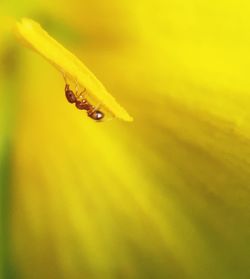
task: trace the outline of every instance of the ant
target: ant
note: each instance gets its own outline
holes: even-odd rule
[[[94,120],[99,121],[104,118],[104,113],[100,111],[95,107],[88,102],[83,96],[83,94],[86,90],[86,87],[78,96],[78,85],[76,88],[76,94],[70,89],[70,85],[67,82],[65,77],[66,86],[65,84],[65,94],[67,99],[69,103],[75,103],[75,106],[80,110],[85,110],[87,111],[87,115]]]

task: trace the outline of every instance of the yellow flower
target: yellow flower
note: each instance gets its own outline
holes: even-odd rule
[[[29,19],[24,18],[20,23],[17,23],[17,30],[18,34],[25,43],[33,48],[50,62],[64,75],[74,81],[81,86],[86,89],[87,88],[88,95],[88,99],[95,99],[95,103],[101,104],[102,110],[105,109],[112,113],[113,115],[126,121],[132,121],[132,118],[128,114],[115,100],[107,91],[104,87],[94,75],[82,64],[78,59],[55,40],[49,36],[47,32],[43,30],[39,24]]]
[[[250,44],[246,34],[250,26],[249,14],[250,4],[246,1],[231,3],[222,0],[205,2],[189,1],[142,0],[134,1],[71,1],[70,6],[58,1],[44,1],[43,12],[34,10],[33,17],[42,22],[46,30],[72,49],[95,73],[136,119],[132,125],[121,122],[109,122],[105,125],[97,125],[89,119],[83,117],[80,111],[70,110],[63,96],[64,85],[61,79],[48,63],[30,51],[20,50],[18,75],[4,80],[9,86],[6,95],[11,96],[15,92],[15,110],[17,114],[14,131],[9,137],[12,141],[11,183],[4,185],[11,189],[10,218],[11,254],[12,268],[16,269],[17,277],[29,278],[82,278],[93,279],[138,278],[209,279],[214,278],[241,279],[250,278],[249,259],[249,197],[249,126],[249,98],[250,86],[248,80],[248,52]],[[79,40],[71,40],[67,32],[78,35]],[[13,110],[14,104],[13,100],[8,105]]]

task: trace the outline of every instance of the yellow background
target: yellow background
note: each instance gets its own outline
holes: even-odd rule
[[[1,218],[1,264],[2,278],[49,279],[65,278],[108,279],[173,279],[250,279],[250,185],[249,157],[250,153],[250,108],[249,55],[250,5],[248,1],[127,0],[43,1],[4,1],[0,5],[0,154]],[[96,123],[68,104],[64,96],[64,82],[60,73],[35,53],[21,46],[11,33],[11,29],[16,20],[24,16],[36,19],[53,36],[82,60],[135,119],[133,123],[125,123],[115,120],[104,123]]]

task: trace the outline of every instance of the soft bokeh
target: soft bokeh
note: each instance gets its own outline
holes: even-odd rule
[[[60,278],[113,279],[117,278],[230,279],[250,279],[250,158],[250,103],[249,54],[250,4],[246,1],[197,1],[132,0],[38,1],[4,1],[0,5],[0,90],[1,102],[0,109],[1,233],[0,237],[2,278],[23,278],[27,279]],[[64,98],[64,83],[61,75],[49,64],[35,53],[20,46],[10,32],[14,20],[26,15],[38,21],[57,39],[84,61],[136,120],[128,124],[114,120],[106,123],[96,123],[69,105]]]

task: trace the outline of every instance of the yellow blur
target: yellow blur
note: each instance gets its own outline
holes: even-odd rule
[[[3,139],[11,141],[11,179],[8,185],[10,192],[9,210],[10,228],[10,270],[15,270],[17,278],[38,279],[42,278],[131,279],[143,278],[206,279],[242,279],[250,277],[249,260],[249,197],[249,156],[250,152],[249,133],[249,51],[250,43],[248,34],[250,5],[247,1],[162,1],[124,1],[74,1],[66,2],[57,1],[28,1],[22,5],[3,2],[1,12],[6,14],[0,21],[4,27],[6,18],[30,17],[44,24],[45,28],[88,65],[134,117],[135,121],[131,124],[112,121],[98,125],[70,106],[64,98],[64,80],[46,61],[29,51],[19,47],[14,40],[6,38],[8,32],[1,28],[1,57],[8,61],[15,57],[13,64],[6,63],[1,69],[0,95],[2,100],[0,120]],[[6,148],[1,144],[1,157]],[[3,96],[12,96],[11,101]]]

